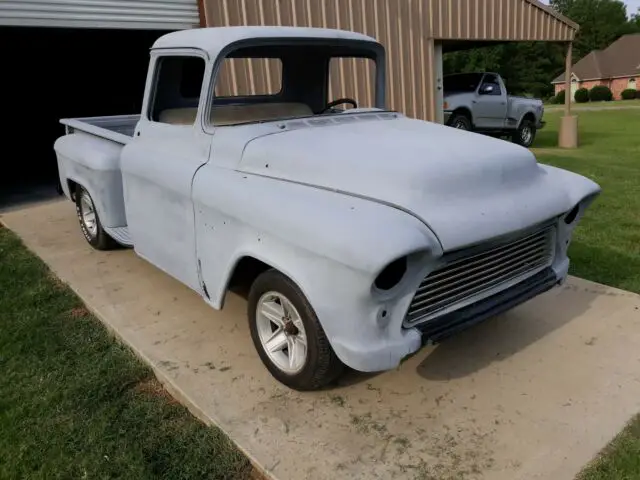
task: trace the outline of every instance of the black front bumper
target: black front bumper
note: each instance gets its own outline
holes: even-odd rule
[[[503,291],[463,308],[416,326],[417,329],[421,331],[423,344],[432,343],[437,343],[448,337],[483,321],[506,311],[550,289],[559,282],[553,270],[549,267],[535,275]]]

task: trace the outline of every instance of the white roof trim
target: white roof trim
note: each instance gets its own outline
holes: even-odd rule
[[[153,44],[152,49],[176,48],[196,48],[207,52],[213,58],[218,56],[219,52],[228,46],[238,41],[265,38],[303,38],[328,39],[355,40],[377,42],[374,38],[355,32],[333,29],[298,27],[262,26],[239,26],[237,27],[217,27],[203,28],[173,32],[162,36]]]

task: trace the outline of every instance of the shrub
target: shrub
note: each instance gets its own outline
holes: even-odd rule
[[[636,93],[636,98],[639,99],[640,99],[640,90],[637,90]]]
[[[621,92],[621,99],[626,100],[631,100],[636,98],[638,93],[639,92],[633,89],[626,89]]]
[[[553,103],[558,104],[563,104],[565,101],[565,92],[566,91],[562,90],[554,97],[554,99]]]
[[[611,91],[607,86],[599,85],[592,88],[589,93],[589,97],[590,101],[594,102],[601,101],[613,101],[613,95]]]
[[[587,103],[589,100],[589,93],[588,89],[584,88],[581,88],[577,89],[574,95],[574,100],[578,103]]]

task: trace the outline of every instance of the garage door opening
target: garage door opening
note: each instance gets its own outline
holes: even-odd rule
[[[144,30],[86,29],[23,27],[0,27],[0,42],[7,47],[2,60],[3,74],[0,78],[0,86],[3,93],[3,135],[6,140],[3,173],[0,177],[0,209],[19,203],[57,196],[57,168],[53,142],[65,132],[58,119],[68,117],[126,114],[134,114],[140,112],[148,65],[149,49],[155,40],[167,31]]]

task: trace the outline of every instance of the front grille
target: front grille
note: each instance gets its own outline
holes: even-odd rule
[[[483,249],[475,250],[467,255],[462,255],[431,272],[421,283],[409,307],[405,321],[410,324],[426,320],[447,309],[449,310],[480,298],[482,295],[509,283],[526,278],[551,264],[553,255],[554,235],[554,226],[548,226],[511,241]]]

